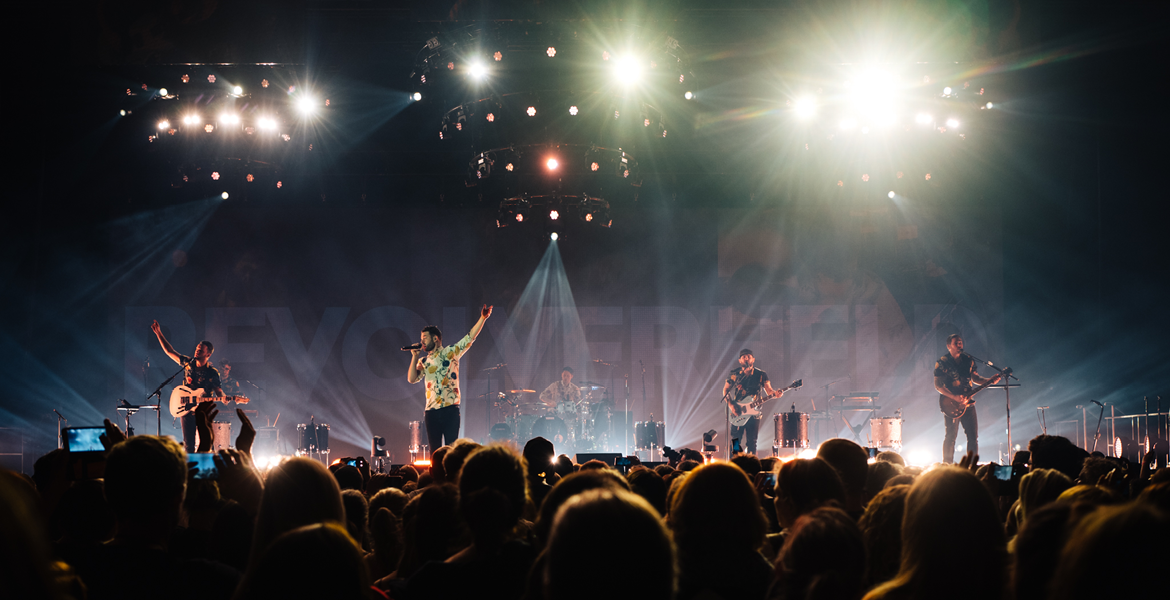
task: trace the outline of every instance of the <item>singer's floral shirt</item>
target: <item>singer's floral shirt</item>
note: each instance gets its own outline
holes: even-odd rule
[[[459,359],[470,347],[474,341],[469,334],[454,345],[438,348],[425,356],[421,361],[423,367],[422,379],[425,383],[426,399],[425,411],[460,405],[459,376]]]

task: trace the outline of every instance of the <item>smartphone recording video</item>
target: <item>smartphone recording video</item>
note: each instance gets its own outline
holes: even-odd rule
[[[104,452],[104,447],[101,442],[100,437],[105,431],[104,426],[95,426],[93,427],[75,427],[63,428],[63,436],[66,448],[70,453],[93,452]]]
[[[192,468],[193,474],[191,478],[205,480],[214,480],[218,479],[218,470],[213,459],[216,453],[192,453],[188,455],[188,461],[195,464]]]

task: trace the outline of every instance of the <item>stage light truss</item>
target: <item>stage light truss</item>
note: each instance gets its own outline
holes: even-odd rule
[[[620,183],[636,187],[641,186],[641,178],[637,159],[630,153],[620,148],[610,148],[581,144],[535,144],[501,147],[476,153],[468,163],[467,186],[474,186],[498,179],[504,186],[514,188],[520,181],[529,186],[540,187],[539,181],[553,176],[559,187],[567,178],[573,183],[587,188],[607,184]]]
[[[539,195],[525,195],[507,198],[500,202],[496,223],[498,228],[519,227],[531,226],[535,223],[545,226],[551,226],[555,229],[562,229],[570,224],[608,228],[612,227],[612,220],[609,203],[604,199],[588,195],[543,194]]]

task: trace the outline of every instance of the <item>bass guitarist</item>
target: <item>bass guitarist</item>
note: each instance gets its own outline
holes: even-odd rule
[[[743,401],[748,398],[758,396],[762,391],[770,398],[783,396],[783,391],[773,390],[768,376],[765,372],[754,367],[755,359],[751,349],[742,349],[738,361],[741,366],[732,370],[723,389],[723,396],[728,403],[733,415],[737,415],[744,411]],[[743,426],[731,426],[730,435],[731,439],[740,439],[745,452],[755,455],[761,415],[753,415]]]
[[[163,334],[156,319],[151,326],[152,331],[156,336],[164,352],[177,363],[184,366],[186,371],[184,385],[192,389],[202,388],[208,396],[224,396],[221,388],[219,371],[210,364],[210,357],[214,351],[212,343],[205,340],[198,343],[192,357],[179,354],[167,340]],[[196,423],[195,410],[188,410],[181,417],[184,445],[188,453],[195,452]]]
[[[998,374],[991,378],[984,378],[976,372],[974,360],[963,351],[963,340],[959,334],[951,334],[946,341],[947,354],[940,357],[936,362],[934,370],[934,386],[940,395],[940,408],[944,414],[945,430],[942,459],[945,464],[953,463],[955,442],[957,437],[959,424],[962,424],[967,441],[966,451],[978,453],[978,424],[972,391],[972,387],[993,383],[1002,377]]]

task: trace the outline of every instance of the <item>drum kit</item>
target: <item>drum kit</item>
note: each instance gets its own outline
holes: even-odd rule
[[[789,449],[795,454],[810,447],[809,425],[811,420],[834,422],[836,416],[841,418],[854,434],[855,441],[873,448],[901,451],[902,446],[902,426],[904,421],[901,415],[901,408],[896,411],[896,416],[876,417],[879,408],[874,401],[877,396],[877,392],[856,392],[848,395],[847,399],[863,398],[865,403],[849,402],[840,402],[847,397],[835,396],[830,400],[839,402],[835,405],[830,401],[828,410],[810,413],[797,412],[794,404],[791,411],[774,415],[775,437],[773,448],[773,455],[779,454],[782,449]],[[860,434],[867,422],[854,426],[845,418],[844,413],[854,411],[870,412],[870,417],[867,421],[871,429],[868,444],[860,439]]]
[[[610,403],[603,398],[606,387],[596,382],[584,381],[579,386],[582,392],[582,399],[577,402],[562,402],[554,406],[547,405],[534,397],[535,389],[516,389],[497,393],[493,402],[500,419],[491,426],[489,436],[494,441],[510,441],[522,444],[535,437],[542,437],[553,442],[559,452],[582,452],[607,449],[611,414]]]

